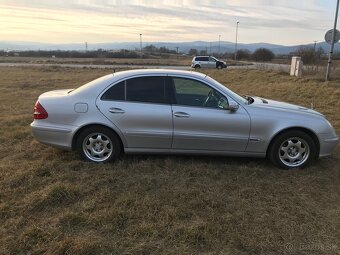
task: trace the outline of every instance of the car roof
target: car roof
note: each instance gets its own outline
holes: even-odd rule
[[[112,75],[116,78],[122,78],[131,76],[146,75],[188,75],[197,77],[202,78],[206,77],[208,75],[194,71],[177,70],[171,69],[136,69],[132,70],[123,71],[117,72]]]
[[[95,93],[95,94],[104,89],[109,85],[117,81],[134,77],[138,76],[157,75],[170,75],[189,76],[203,79],[208,75],[193,71],[176,70],[168,69],[135,69],[133,70],[121,71],[101,77],[86,84],[74,90],[74,94]]]

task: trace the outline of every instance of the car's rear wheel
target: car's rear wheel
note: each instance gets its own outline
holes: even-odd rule
[[[283,133],[276,137],[269,149],[269,157],[273,163],[283,169],[302,168],[306,166],[312,162],[316,157],[316,153],[317,151],[315,143],[311,137],[306,133],[299,130],[292,130]]]
[[[99,126],[93,126],[95,127],[90,127],[86,129],[78,136],[77,143],[77,149],[81,156],[86,160],[99,163],[104,163],[112,161],[118,158],[120,154],[121,150],[121,145],[118,138],[112,131],[107,128]]]

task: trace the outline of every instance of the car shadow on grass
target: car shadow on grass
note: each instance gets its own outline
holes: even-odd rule
[[[132,162],[137,163],[147,161],[165,161],[169,160],[181,164],[195,164],[199,165],[203,164],[219,166],[224,166],[226,165],[235,167],[235,169],[242,167],[253,168],[251,167],[262,168],[270,168],[274,167],[269,161],[264,158],[239,157],[223,156],[194,155],[177,155],[171,154],[173,155],[153,154],[128,154],[120,156],[120,161]]]
[[[146,163],[161,166],[167,162],[174,167],[179,165],[184,167],[190,165],[196,164],[198,167],[204,165],[207,167],[218,167],[237,170],[244,169],[249,169],[271,171],[279,171],[288,172],[277,167],[267,158],[242,157],[224,156],[206,155],[160,154],[122,154],[118,160],[107,164],[102,164],[87,162],[80,158],[79,154],[76,152],[64,151],[57,149],[53,149],[54,153],[53,154],[58,156],[58,160],[69,162],[75,161],[74,163],[97,165],[113,166],[116,165],[137,165]],[[311,165],[301,169],[294,169],[294,171],[298,170],[303,171],[320,170],[326,168],[338,159],[331,157],[326,157],[314,161]],[[291,170],[287,171],[291,173]],[[52,151],[49,155],[51,156]]]

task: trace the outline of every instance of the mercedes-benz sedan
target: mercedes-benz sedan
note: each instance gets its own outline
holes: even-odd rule
[[[34,120],[31,125],[34,137],[42,143],[70,150],[77,150],[84,159],[95,162],[107,162],[115,160],[122,153],[158,153],[203,154],[237,156],[267,157],[281,168],[296,168],[305,166],[317,158],[330,155],[337,144],[339,139],[331,125],[322,114],[307,108],[286,103],[255,97],[242,97],[206,75],[196,72],[168,70],[149,70],[125,71],[107,75],[75,89],[56,90],[44,93],[38,99],[34,108]]]

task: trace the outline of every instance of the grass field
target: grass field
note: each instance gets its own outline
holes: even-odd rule
[[[316,161],[314,165],[302,170],[286,171],[276,169],[266,159],[231,158],[225,157],[153,156],[126,156],[115,163],[103,165],[83,162],[75,152],[66,152],[40,144],[32,138],[29,125],[32,120],[33,105],[39,94],[52,89],[73,88],[109,72],[109,70],[59,68],[0,68],[0,160],[0,254],[229,254],[340,254],[340,151],[338,146],[333,156]],[[208,70],[208,74],[241,94],[257,95],[309,106],[312,101],[317,110],[325,114],[340,135],[340,79],[325,84],[320,77],[309,76],[302,79],[291,78],[287,74],[252,70]]]
[[[192,60],[192,56],[184,56],[180,55],[177,57],[176,55],[172,55],[166,58],[159,56],[152,58],[62,58],[40,57],[8,57],[0,56],[0,63],[17,63],[40,64],[69,64],[92,65],[136,65],[159,66],[186,66],[190,67]],[[243,65],[248,65],[250,64],[242,61],[235,61],[230,59],[226,61],[228,66]]]
[[[191,64],[192,57],[188,56],[173,56],[166,58],[159,56],[160,57],[148,58],[62,58],[40,57],[0,57],[0,63],[23,63],[46,64],[81,64],[114,65],[164,65],[179,66],[183,65],[188,66]]]

